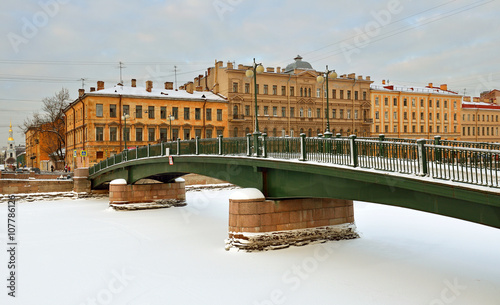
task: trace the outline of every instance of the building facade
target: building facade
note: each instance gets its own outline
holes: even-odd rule
[[[382,81],[382,84],[371,84],[371,115],[373,119],[373,124],[371,128],[371,133],[373,137],[383,133],[386,137],[401,138],[432,138],[438,135],[443,139],[454,140],[461,140],[461,135],[460,127],[461,125],[461,116],[460,116],[462,96],[448,89],[446,84],[439,87],[434,87],[432,83],[424,87],[414,87],[393,85]]]
[[[87,93],[80,89],[78,98],[64,110],[66,117],[66,162],[74,168],[90,166],[125,149],[133,149],[139,146],[175,139],[212,138],[218,135],[228,136],[226,125],[228,112],[226,99],[212,92],[202,91],[200,87],[193,88],[186,90],[173,90],[173,82],[166,82],[163,88],[153,88],[153,81],[146,81],[146,87],[136,86],[136,80],[132,79],[130,86],[117,85],[111,88],[105,89],[104,82],[98,82],[97,91],[93,88]]]
[[[257,92],[257,115],[260,132],[266,133],[270,136],[299,136],[300,132],[310,136],[316,136],[325,131],[327,122],[326,115],[326,82],[318,83],[317,78],[323,72],[314,70],[310,64],[297,55],[292,63],[283,69],[279,67],[267,67],[263,73],[256,75],[257,86],[254,85],[253,77],[246,77],[246,71],[254,66],[238,65],[228,62],[225,67],[221,61],[216,62],[214,67],[210,67],[204,75],[199,75],[193,82],[185,84],[184,87],[199,86],[228,98],[228,115],[227,128],[231,137],[241,137],[255,130],[255,96]],[[334,133],[340,133],[345,136],[354,133],[360,136],[369,136],[371,121],[370,114],[370,77],[364,77],[353,74],[341,75],[334,79],[329,79],[329,110],[330,130]]]
[[[28,128],[25,134],[26,147],[25,164],[29,167],[38,168],[43,171],[50,171],[52,167],[56,170],[60,170],[64,169],[64,149],[63,144],[59,137],[53,132],[49,132],[49,130],[53,131],[57,129],[59,134],[63,134],[62,128],[64,128],[63,119],[55,123],[50,122]]]
[[[486,142],[500,142],[499,135],[499,130],[500,124],[499,120],[500,110],[500,100],[495,97],[495,92],[499,92],[497,89],[482,95],[478,98],[465,97],[462,103],[462,110],[461,114],[462,118],[462,134],[461,139],[465,141]]]
[[[18,165],[16,160],[17,156],[15,144],[15,141],[13,137],[12,123],[10,123],[9,128],[9,136],[7,142],[7,147],[6,149],[4,163],[5,161],[5,166],[14,166]]]

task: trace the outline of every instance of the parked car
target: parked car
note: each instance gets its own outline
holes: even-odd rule
[[[36,174],[40,174],[40,169],[38,168],[31,168],[30,170],[31,172],[35,172]]]
[[[17,168],[15,171],[15,173],[23,173],[23,169],[21,168]]]

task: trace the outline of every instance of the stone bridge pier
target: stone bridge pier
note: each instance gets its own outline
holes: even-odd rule
[[[109,201],[110,205],[120,204],[143,203],[154,202],[158,200],[167,200],[169,199],[181,202],[185,201],[185,181],[181,178],[177,178],[174,182],[168,183],[129,184],[128,185],[126,179],[116,179],[110,182],[109,191]]]
[[[358,238],[354,222],[353,201],[349,200],[322,198],[307,198],[295,199],[267,200],[259,190],[254,188],[240,189],[231,195],[229,201],[229,236],[226,242],[226,251],[233,247],[248,251],[286,248],[292,245],[299,246],[318,241],[350,239]]]

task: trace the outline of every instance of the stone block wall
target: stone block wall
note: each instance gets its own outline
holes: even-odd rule
[[[303,229],[330,226],[354,222],[354,213],[352,200],[317,198],[291,199],[281,200],[268,200],[262,199],[243,199],[234,200],[230,199],[229,206],[229,232],[238,232],[253,233]]]
[[[119,184],[110,184],[109,195],[110,204],[117,204],[136,203],[151,202],[162,199],[173,199],[181,201],[185,201],[185,182],[177,182],[173,183],[166,183],[144,184],[135,185]]]
[[[17,179],[2,179],[0,182],[0,193],[3,194],[33,193],[54,192],[71,192],[73,189],[73,180],[39,180],[27,179],[23,180]]]
[[[91,191],[91,183],[89,179],[88,181],[89,173],[89,168],[77,168],[74,173],[74,178],[73,176],[74,184],[74,189],[72,189],[76,192],[85,192],[90,193]]]

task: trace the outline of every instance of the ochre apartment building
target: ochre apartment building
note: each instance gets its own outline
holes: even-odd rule
[[[499,128],[500,124],[499,120],[500,110],[500,90],[493,90],[488,92],[483,93],[480,97],[476,97],[472,99],[469,97],[465,97],[462,106],[462,135],[461,139],[465,141],[486,142],[500,142],[499,135]]]
[[[316,78],[324,73],[320,70],[316,70],[298,55],[295,60],[284,68],[278,67],[267,67],[263,73],[257,75],[255,88],[253,77],[246,77],[246,71],[254,67],[229,62],[224,66],[222,61],[216,61],[214,67],[209,67],[204,76],[200,75],[191,83],[187,83],[184,87],[200,86],[228,98],[228,118],[227,127],[231,137],[241,137],[254,131],[255,127],[255,95],[257,91],[258,117],[259,130],[269,136],[299,136],[300,132],[310,136],[316,136],[326,130],[326,82],[318,83]],[[370,77],[363,78],[352,73],[340,75],[335,79],[329,79],[329,106],[330,130],[334,133],[340,133],[344,136],[355,133],[359,136],[368,136],[370,132],[371,121],[370,114]]]
[[[192,88],[187,90],[173,90],[173,82],[166,82],[163,88],[153,88],[153,81],[146,81],[146,87],[136,86],[136,82],[133,78],[130,86],[117,85],[111,88],[104,89],[104,82],[98,82],[97,89],[92,88],[87,94],[80,88],[79,97],[64,110],[66,118],[66,160],[73,168],[90,166],[125,149],[125,142],[128,149],[133,149],[139,146],[177,139],[212,138],[218,135],[229,136],[226,124],[228,112],[226,99],[219,95],[206,91],[202,91],[201,87]],[[128,118],[122,119],[127,114]]]
[[[399,138],[426,138],[431,139],[438,134],[442,139],[457,140],[461,140],[461,132],[460,128],[461,124],[461,108],[462,96],[455,92],[448,90],[447,85],[441,85],[437,88],[431,83],[424,87],[408,86],[401,86],[382,81],[382,84],[371,84],[371,115],[373,119],[373,124],[371,128],[371,132],[374,137],[383,133],[386,137]]]

